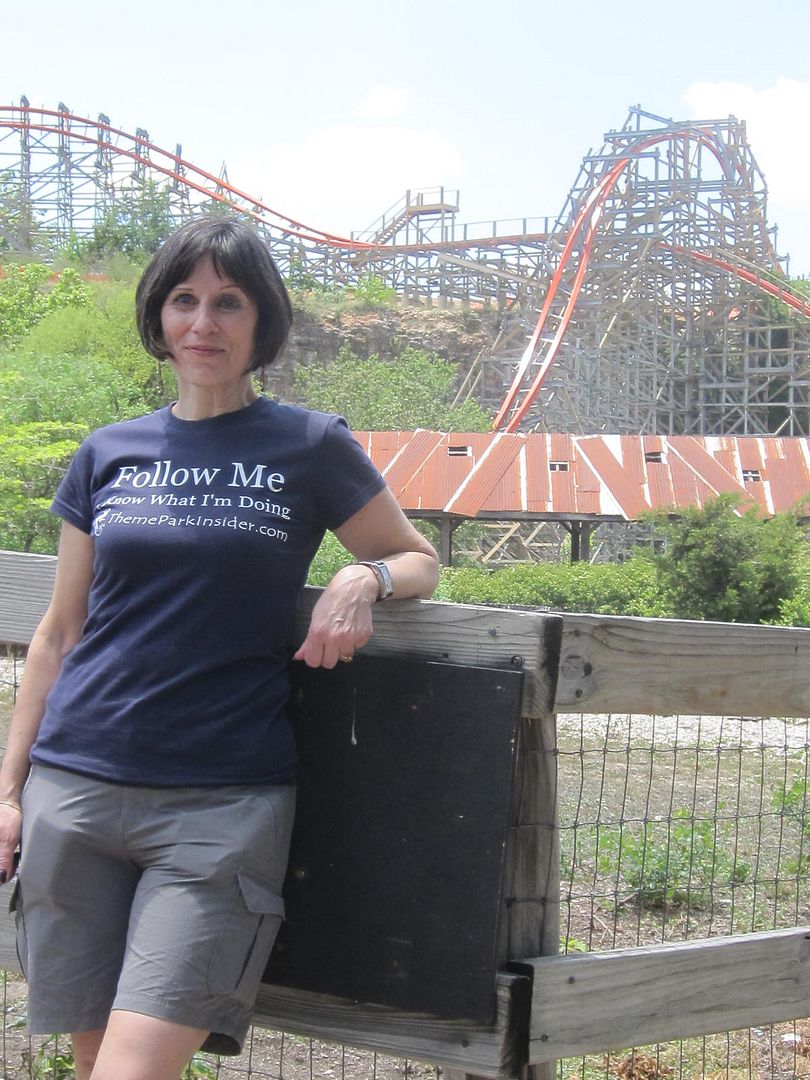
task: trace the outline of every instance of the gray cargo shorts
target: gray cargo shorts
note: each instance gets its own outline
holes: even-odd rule
[[[31,1033],[78,1032],[105,1028],[111,1009],[127,1010],[210,1031],[204,1049],[223,1054],[239,1054],[250,1022],[258,987],[283,915],[282,891],[294,813],[295,787],[288,785],[158,788],[110,783],[35,764],[24,789],[22,853],[15,896],[18,956],[28,983],[28,1026]]]

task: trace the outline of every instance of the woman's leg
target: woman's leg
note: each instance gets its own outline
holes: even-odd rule
[[[97,1030],[72,1033],[71,1038],[75,1066],[76,1080],[89,1080],[102,1041],[105,1033],[105,1029],[97,1029]]]
[[[24,797],[23,850],[19,871],[18,947],[28,982],[28,1020],[31,1033],[79,1032],[80,1057],[94,1054],[93,1032],[104,1031],[114,1001],[128,931],[130,906],[141,872],[120,846],[121,800],[123,789],[59,770],[34,765]]]
[[[99,1047],[94,1067],[89,1075],[93,1080],[178,1080],[187,1064],[206,1039],[209,1031],[181,1025],[141,1014],[120,1010],[113,1010]],[[84,1079],[77,1069],[77,1080]]]

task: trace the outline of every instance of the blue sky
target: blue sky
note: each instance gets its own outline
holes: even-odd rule
[[[335,233],[364,228],[411,188],[443,186],[461,191],[461,221],[553,215],[559,211],[585,152],[601,145],[603,132],[621,126],[631,104],[676,120],[736,116],[747,121],[750,142],[769,187],[769,221],[779,225],[779,253],[790,254],[792,274],[810,274],[810,4],[803,0],[772,0],[769,5],[741,0],[684,0],[668,5],[616,0],[549,4],[544,0],[343,0],[342,4],[311,0],[242,0],[231,5],[203,0],[171,5],[150,0],[124,6],[96,0],[40,0],[26,10],[5,0],[0,96],[7,105],[26,95],[32,104],[54,107],[62,100],[76,113],[94,116],[101,111],[125,131],[145,127],[155,142],[171,150],[179,141],[191,162],[215,172],[226,161],[230,180],[283,212]]]

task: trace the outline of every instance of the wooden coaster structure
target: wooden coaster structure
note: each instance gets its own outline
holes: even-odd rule
[[[297,221],[232,184],[224,166],[215,174],[188,161],[179,143],[173,152],[157,147],[141,127],[133,136],[113,126],[107,116],[80,117],[62,103],[55,109],[34,108],[24,97],[18,105],[0,106],[0,239],[11,251],[89,234],[119,201],[160,190],[177,222],[202,211],[223,206],[257,222],[285,275],[309,286],[354,285],[373,273],[411,303],[493,305],[501,316],[500,334],[491,352],[471,359],[463,391],[497,412],[496,429],[629,434],[810,434],[810,325],[808,300],[789,283],[767,216],[766,184],[746,138],[745,124],[737,119],[675,122],[634,107],[621,128],[607,133],[600,150],[587,154],[557,216],[473,223],[458,222],[459,193],[442,188],[409,192],[364,232],[345,237]]]

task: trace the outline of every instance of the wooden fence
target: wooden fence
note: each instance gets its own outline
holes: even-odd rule
[[[258,1025],[439,1063],[451,1079],[526,1076],[539,1080],[555,1075],[555,1060],[595,1051],[729,1030],[810,1016],[810,927],[565,956],[558,956],[560,898],[556,712],[642,713],[806,717],[810,715],[810,630],[519,611],[403,600],[375,609],[375,632],[367,653],[487,667],[521,666],[526,674],[499,930],[496,1020],[492,1025],[474,1025],[266,986],[260,994],[255,1021]],[[46,603],[54,562],[46,557],[0,553],[0,641],[24,646]],[[0,927],[0,965],[17,966],[8,924]],[[305,590],[296,635],[301,638],[317,591]]]

